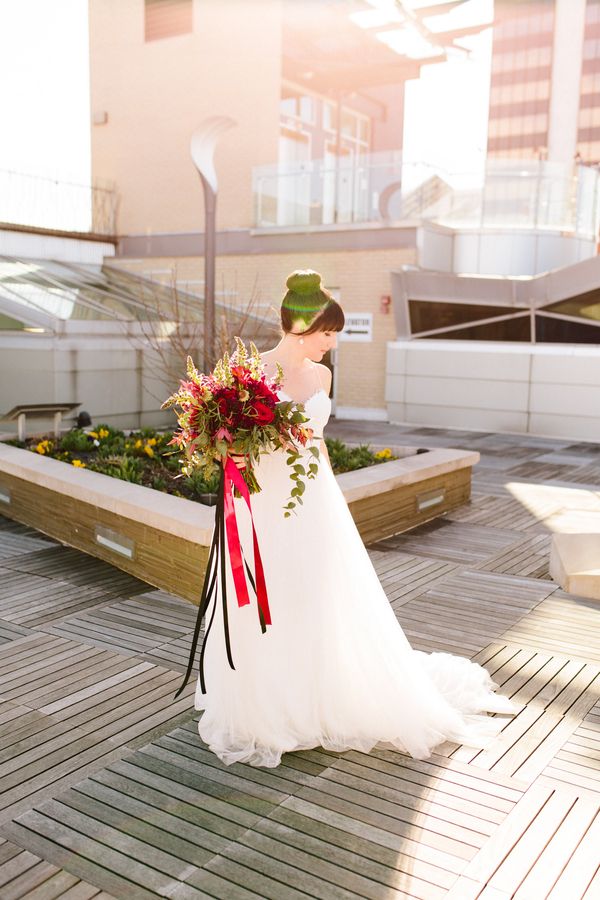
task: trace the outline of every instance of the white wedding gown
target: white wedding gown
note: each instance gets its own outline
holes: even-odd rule
[[[195,708],[204,710],[198,724],[200,737],[227,766],[239,761],[255,766],[277,767],[284,752],[321,746],[336,751],[352,749],[368,752],[376,745],[398,748],[416,758],[425,758],[445,739],[484,748],[507,722],[502,716],[490,717],[484,711],[513,714],[519,709],[507,698],[493,693],[496,686],[485,669],[467,659],[445,653],[426,654],[412,649],[392,609],[362,541],[338,483],[325,458],[320,458],[318,476],[306,482],[303,502],[288,519],[282,514],[292,486],[286,452],[280,450],[262,455],[255,471],[262,490],[250,497],[266,581],[271,619],[264,634],[261,630],[255,594],[249,584],[251,604],[238,607],[227,554],[227,609],[234,671],[227,660],[220,593],[211,601],[204,623],[205,627],[217,605],[204,652],[205,694],[197,681]],[[331,411],[331,401],[322,388],[307,400],[305,408],[315,435],[322,436]],[[254,572],[250,520],[245,500],[234,499],[242,546],[249,566]],[[280,399],[291,399],[280,390]]]

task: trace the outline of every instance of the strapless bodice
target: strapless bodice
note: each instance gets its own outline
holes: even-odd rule
[[[323,437],[323,431],[329,419],[331,412],[331,399],[324,389],[320,388],[304,402],[305,414],[310,420],[305,423],[303,423],[314,430],[316,436]],[[280,399],[292,400],[294,399],[281,390],[276,391]]]

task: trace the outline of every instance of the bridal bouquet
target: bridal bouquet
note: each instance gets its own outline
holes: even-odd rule
[[[303,423],[308,421],[302,404],[280,400],[276,392],[283,380],[283,370],[277,362],[277,376],[271,380],[264,375],[258,348],[250,341],[250,355],[240,338],[235,336],[236,350],[231,357],[226,352],[210,374],[198,373],[191,356],[187,356],[187,380],[181,380],[179,389],[162,403],[161,408],[179,406],[177,415],[179,428],[169,443],[177,446],[183,454],[181,478],[199,468],[207,478],[216,473],[220,474],[218,497],[215,509],[215,524],[186,675],[175,697],[179,696],[189,678],[194,659],[202,619],[206,612],[220,571],[226,649],[230,666],[234,670],[227,621],[225,567],[223,563],[226,542],[239,606],[250,603],[246,574],[256,594],[262,633],[271,622],[265,579],[251,507],[250,495],[261,490],[252,467],[261,453],[281,449],[287,450],[292,484],[291,495],[284,507],[284,516],[289,517],[297,502],[301,504],[305,486],[302,477],[314,478],[318,470],[319,449],[314,445],[307,448],[312,457],[306,469],[301,460],[300,446],[305,447],[314,431]],[[233,496],[242,497],[247,504],[252,521],[255,579],[246,560],[240,541]],[[200,680],[202,692],[206,694],[203,671],[204,649],[214,614],[206,630],[200,661]],[[234,455],[243,457],[245,466],[242,470],[231,460]]]
[[[318,470],[319,449],[315,445],[307,448],[314,458],[308,465],[308,473],[299,459],[298,445],[306,446],[314,431],[303,423],[307,421],[302,404],[280,400],[276,392],[283,380],[283,371],[277,362],[277,378],[269,379],[262,373],[262,362],[256,346],[250,341],[250,356],[242,340],[236,336],[236,350],[231,359],[227,352],[217,363],[212,373],[206,375],[198,372],[191,357],[187,357],[187,381],[181,380],[179,389],[162,404],[161,409],[176,405],[182,410],[178,415],[179,429],[169,443],[177,445],[184,454],[181,477],[199,468],[207,479],[217,473],[231,455],[244,456],[245,465],[241,474],[251,494],[262,490],[255,477],[252,463],[258,460],[259,454],[281,448],[287,451],[293,485],[290,498],[284,508],[286,518],[294,509],[296,502],[301,504],[305,486],[302,477],[314,478]],[[241,496],[236,484],[233,495]]]

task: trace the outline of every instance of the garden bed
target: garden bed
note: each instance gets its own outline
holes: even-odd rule
[[[141,484],[133,480],[107,476],[86,466],[71,464],[0,441],[0,513],[28,525],[69,545],[105,560],[151,584],[196,603],[199,599],[214,522],[214,507]],[[472,466],[479,461],[479,453],[452,449],[435,449],[406,456],[343,472],[336,477],[365,543],[407,530],[463,504],[470,498]]]
[[[180,451],[170,443],[174,432],[147,428],[126,433],[103,423],[93,428],[73,428],[57,438],[48,434],[31,436],[25,440],[8,439],[4,443],[81,468],[180,497],[210,505],[215,504],[218,476],[207,479],[198,471],[189,476],[181,474]],[[336,439],[325,438],[332,468],[335,474],[352,471],[398,458],[389,447],[374,452],[368,444],[349,446]],[[428,452],[424,449],[415,452]]]

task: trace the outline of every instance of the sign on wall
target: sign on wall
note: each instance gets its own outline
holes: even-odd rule
[[[340,340],[351,341],[372,341],[372,313],[349,313],[345,312],[345,326],[342,332],[339,333]]]

